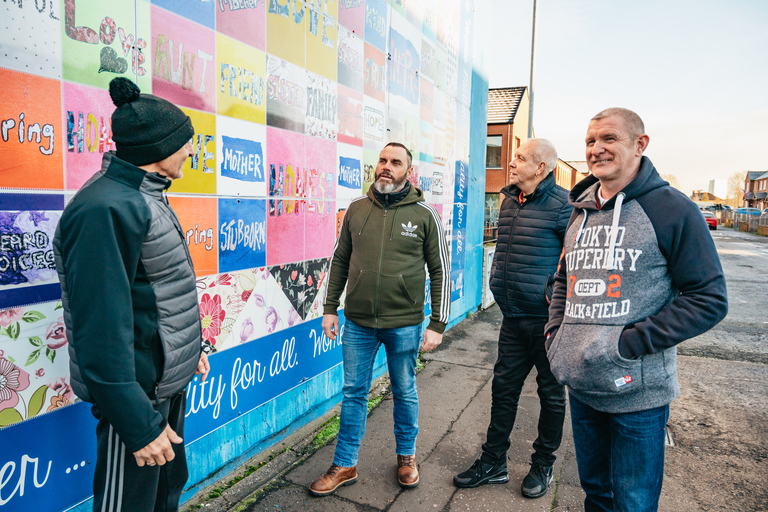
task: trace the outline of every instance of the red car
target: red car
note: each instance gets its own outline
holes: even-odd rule
[[[702,212],[702,214],[710,230],[716,230],[717,228],[718,223],[717,219],[713,213],[709,212]]]

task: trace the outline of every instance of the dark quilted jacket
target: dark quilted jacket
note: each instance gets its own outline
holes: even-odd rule
[[[98,406],[131,452],[142,448],[159,436],[165,426],[165,420],[151,405],[182,391],[194,376],[201,351],[201,324],[193,266],[177,216],[163,196],[171,181],[155,173],[149,173],[118,158],[112,153],[105,153],[101,171],[85,184],[64,210],[54,240],[56,263],[62,288],[62,297],[69,349],[72,388],[79,397]]]
[[[501,190],[502,201],[499,214],[498,239],[490,279],[490,288],[504,316],[511,317],[521,317],[525,316],[548,317],[548,299],[551,295],[553,279],[562,250],[565,231],[573,208],[568,202],[568,191],[555,184],[555,176],[551,172],[538,186],[530,198],[521,205],[519,201],[520,190],[517,186],[509,185]]]

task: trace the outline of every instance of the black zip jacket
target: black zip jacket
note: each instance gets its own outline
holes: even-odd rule
[[[141,169],[107,152],[104,157],[101,171],[85,184],[64,210],[54,240],[54,252],[62,290],[65,323],[69,342],[71,380],[74,392],[84,400],[95,403],[121,437],[129,451],[135,452],[157,438],[165,427],[165,419],[151,405],[182,391],[194,376],[201,353],[201,328],[194,270],[178,220],[163,194],[171,182],[165,177]]]
[[[521,191],[516,185],[509,185],[501,190],[503,199],[499,214],[498,239],[490,279],[490,288],[504,316],[511,317],[547,317],[554,276],[562,250],[564,233],[573,208],[568,202],[568,192],[556,184],[552,172],[539,184],[531,196],[521,205],[519,199]]]

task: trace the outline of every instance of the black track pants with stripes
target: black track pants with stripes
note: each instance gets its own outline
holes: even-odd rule
[[[162,466],[138,467],[134,455],[126,449],[117,433],[94,405],[93,412],[97,419],[97,459],[94,478],[94,497],[93,512],[177,512],[181,493],[188,477],[187,463],[183,444],[173,445],[176,458]],[[154,407],[166,418],[171,428],[182,438],[186,403],[186,393],[181,393]]]

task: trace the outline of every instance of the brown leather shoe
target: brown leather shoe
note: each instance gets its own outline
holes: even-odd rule
[[[315,496],[324,496],[333,493],[339,487],[356,483],[357,479],[357,473],[356,466],[347,468],[341,467],[333,463],[328,470],[309,487],[309,493]]]
[[[398,469],[398,483],[403,488],[412,488],[417,486],[419,482],[419,473],[415,461],[415,455],[397,455]]]

